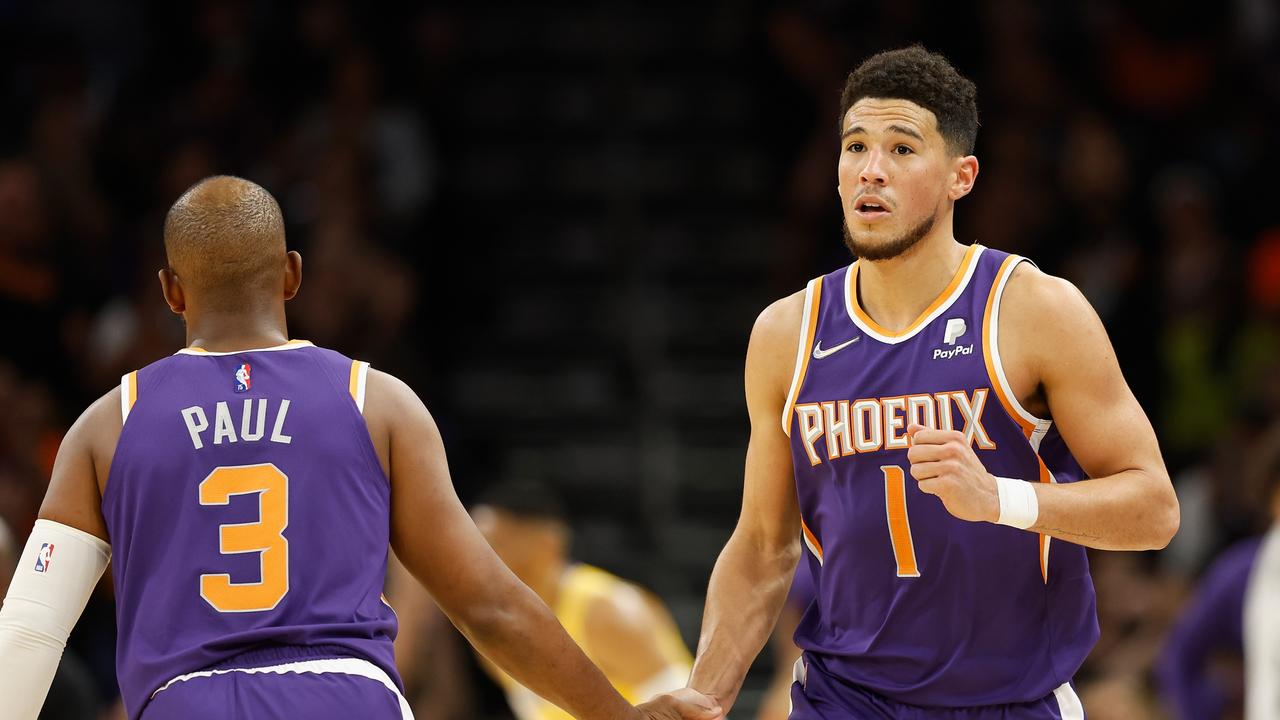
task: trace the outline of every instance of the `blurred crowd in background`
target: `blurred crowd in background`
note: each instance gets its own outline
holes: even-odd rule
[[[453,474],[464,501],[511,475],[532,475],[565,493],[581,557],[651,587],[666,600],[692,646],[709,570],[737,515],[747,422],[740,377],[749,328],[760,308],[849,259],[841,242],[836,181],[838,95],[846,73],[867,54],[918,41],[946,55],[979,86],[981,173],[974,193],[957,206],[956,238],[1026,255],[1081,287],[1105,322],[1128,380],[1156,427],[1183,507],[1182,531],[1165,552],[1092,554],[1103,639],[1076,680],[1093,719],[1174,717],[1167,690],[1156,680],[1169,634],[1213,557],[1269,522],[1248,466],[1280,414],[1280,213],[1272,196],[1280,154],[1280,8],[1268,0],[1125,2],[782,2],[416,3],[414,8],[338,1],[164,3],[0,0],[0,394],[0,515],[21,542],[34,520],[61,436],[85,406],[131,371],[183,346],[184,330],[158,294],[163,213],[187,186],[210,174],[238,174],[262,184],[281,201],[291,246],[304,254],[305,286],[289,307],[290,333],[365,360],[410,382],[443,426]],[[71,641],[105,712],[115,700],[110,584],[101,587]],[[1240,659],[1226,648],[1205,665],[1208,717],[1239,717]],[[749,679],[741,708],[748,712],[770,673],[767,654]]]

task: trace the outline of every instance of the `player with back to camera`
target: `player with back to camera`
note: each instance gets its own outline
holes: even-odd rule
[[[914,47],[873,55],[850,74],[843,92],[839,134],[838,184],[846,241],[857,262],[811,281],[805,290],[771,304],[755,323],[747,353],[745,384],[751,426],[741,517],[712,574],[691,686],[716,698],[729,713],[748,667],[770,633],[800,553],[812,572],[815,595],[795,634],[803,655],[796,664],[791,718],[1082,718],[1084,712],[1069,682],[1098,637],[1095,602],[1084,549],[1138,550],[1164,547],[1179,527],[1179,508],[1150,423],[1126,384],[1100,320],[1077,289],[1019,257],[953,239],[953,204],[972,190],[979,171],[973,152],[978,124],[975,87],[939,55]]]
[[[164,298],[186,321],[188,348],[128,375],[75,422],[59,449],[49,489],[0,614],[0,719],[36,718],[68,636],[108,561],[112,559],[119,634],[116,668],[129,718],[410,718],[393,661],[394,614],[381,598],[389,544],[471,642],[503,669],[580,718],[720,718],[715,704],[687,689],[636,708],[624,701],[570,639],[543,603],[493,553],[454,494],[439,433],[429,413],[411,389],[397,379],[330,350],[287,338],[284,306],[301,285],[301,256],[286,250],[280,207],[265,189],[239,178],[220,176],[193,185],[169,210],[164,230],[168,267],[159,272]]]

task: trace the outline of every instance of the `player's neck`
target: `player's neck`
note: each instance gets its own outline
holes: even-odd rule
[[[270,312],[258,313],[228,313],[209,311],[194,313],[189,311],[184,315],[187,322],[186,342],[188,347],[197,347],[213,352],[228,352],[277,346],[286,343],[289,338],[282,307],[278,315]]]
[[[910,326],[934,301],[947,287],[962,263],[967,247],[956,242],[948,227],[923,239],[908,252],[891,259],[876,261],[859,261],[857,280],[858,301],[862,309],[878,324],[891,331],[898,332]]]

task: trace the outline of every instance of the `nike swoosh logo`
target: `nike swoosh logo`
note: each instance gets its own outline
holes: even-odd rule
[[[814,359],[822,359],[834,354],[844,348],[860,340],[861,336],[857,336],[845,342],[827,349],[822,349],[820,339],[814,348],[812,355]]]

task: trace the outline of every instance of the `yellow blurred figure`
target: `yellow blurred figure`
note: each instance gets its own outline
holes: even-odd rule
[[[623,696],[634,703],[686,685],[693,660],[670,613],[656,596],[629,582],[599,568],[574,561],[568,555],[572,535],[561,503],[545,485],[530,481],[510,481],[493,488],[471,511],[477,526],[510,569],[545,601],[568,633]],[[526,689],[481,657],[481,665],[505,691],[508,703],[518,720],[573,720],[570,715]],[[391,600],[401,615],[401,635],[397,640],[397,660],[417,654],[410,646],[429,641],[405,626],[413,599],[406,599],[395,588]]]

